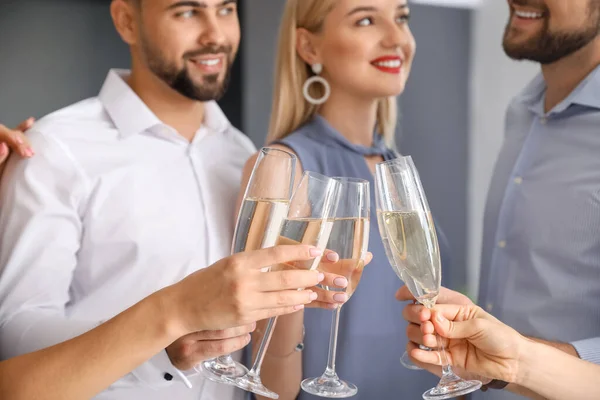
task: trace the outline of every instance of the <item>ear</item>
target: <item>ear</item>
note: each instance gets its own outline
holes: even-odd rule
[[[307,64],[312,65],[321,62],[319,53],[318,48],[318,41],[316,35],[303,28],[298,28],[296,31],[296,50],[301,59],[303,59]]]
[[[110,7],[111,16],[116,29],[123,41],[129,45],[135,45],[137,41],[136,14],[140,12],[132,2],[131,0],[113,0]]]

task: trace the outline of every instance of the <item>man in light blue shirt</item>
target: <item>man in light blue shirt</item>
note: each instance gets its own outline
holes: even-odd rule
[[[504,36],[503,49],[512,59],[533,61],[541,64],[541,72],[511,103],[507,111],[505,141],[497,162],[488,197],[485,214],[479,304],[504,322],[526,335],[535,338],[585,360],[600,364],[600,11],[600,2],[596,0],[508,0],[511,16]],[[485,395],[478,391],[473,398],[498,399],[520,398],[508,391],[530,394],[510,384],[504,391],[502,382],[493,382]],[[457,303],[463,299],[444,296],[446,302]]]

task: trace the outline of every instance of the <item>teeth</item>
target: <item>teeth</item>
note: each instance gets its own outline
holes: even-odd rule
[[[375,63],[375,65],[384,67],[389,68],[399,68],[401,65],[402,64],[400,60],[396,60],[392,61],[391,60],[389,61],[384,61]]]
[[[542,17],[544,15],[541,13],[530,12],[520,11],[515,11],[515,13],[518,17],[522,18],[531,19],[538,19]]]
[[[208,66],[214,66],[220,63],[220,59],[209,59],[207,60],[201,60],[197,61],[197,63]]]

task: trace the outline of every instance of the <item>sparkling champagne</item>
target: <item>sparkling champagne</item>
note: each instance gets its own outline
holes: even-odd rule
[[[343,276],[348,279],[348,287],[344,290],[350,297],[354,293],[361,278],[363,272],[369,237],[369,220],[366,218],[337,218],[333,220],[331,232],[327,245],[327,249],[337,252],[340,257],[339,261],[333,264],[323,264],[319,267],[323,272],[327,272]],[[336,288],[325,287],[328,290],[336,291]]]
[[[377,211],[380,232],[389,261],[397,274],[405,283],[417,300],[428,308],[432,308],[438,295],[441,282],[439,249],[435,230],[430,215],[416,212],[401,212],[395,211],[385,212]]]
[[[233,253],[260,249],[263,248],[272,247],[276,245],[284,222],[288,212],[289,204],[288,200],[282,200],[246,198],[241,207],[233,243]]]

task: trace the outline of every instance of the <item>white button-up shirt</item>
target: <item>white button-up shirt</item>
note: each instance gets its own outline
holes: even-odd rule
[[[127,71],[110,71],[99,97],[86,100],[56,112],[40,120],[28,134],[37,155],[27,160],[10,159],[0,189],[0,350],[2,358],[12,357],[58,343],[87,331],[156,291],[180,280],[189,274],[229,255],[234,225],[234,211],[244,163],[255,150],[251,142],[231,125],[215,102],[206,103],[205,120],[191,143],[158,119],[124,81]],[[243,398],[243,392],[235,388],[206,381],[197,374],[190,374],[191,390],[178,378],[164,351],[99,395],[97,399],[131,399],[223,400]],[[171,382],[164,379],[165,372],[176,377]]]

